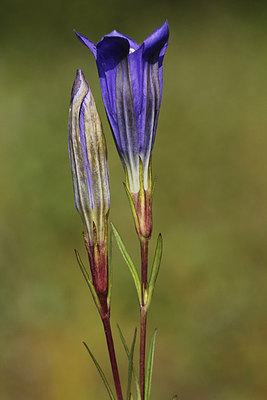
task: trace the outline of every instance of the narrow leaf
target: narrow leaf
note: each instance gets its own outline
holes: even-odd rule
[[[136,388],[137,396],[137,400],[141,400],[141,394],[139,382],[137,374],[135,369],[133,365],[133,372]],[[124,347],[126,353],[129,360],[130,354],[129,350],[128,348],[121,330],[118,324],[117,323],[117,327],[119,332],[120,338]]]
[[[110,306],[112,291],[112,278],[113,274],[112,263],[112,249],[113,243],[112,236],[112,232],[110,232],[109,240],[108,255],[108,293],[107,300],[108,306]]]
[[[120,250],[123,256],[123,257],[127,264],[129,268],[133,278],[136,288],[138,296],[139,302],[141,305],[141,286],[138,274],[135,266],[130,256],[127,251],[125,246],[118,232],[114,226],[115,225],[111,224],[112,226],[113,232]]]
[[[147,305],[148,306],[149,306],[153,293],[157,278],[159,271],[162,255],[162,249],[163,245],[162,236],[163,235],[159,234],[156,247],[153,263],[150,277],[147,292],[148,292]]]
[[[151,385],[152,379],[152,374],[153,364],[154,354],[155,342],[157,330],[155,329],[152,335],[151,339],[148,353],[146,369],[145,376],[145,400],[149,400],[150,396]]]
[[[131,386],[133,367],[133,360],[134,350],[136,339],[137,329],[135,329],[133,340],[131,347],[130,353],[129,356],[128,376],[127,392],[126,399],[129,400],[130,400],[131,394],[130,389],[131,391]]]
[[[89,348],[85,342],[83,342],[83,343],[92,359],[103,381],[108,392],[109,396],[111,400],[115,400],[115,398],[110,387],[106,378],[100,366],[95,358]]]
[[[85,280],[90,290],[95,303],[99,311],[101,310],[101,305],[99,301],[99,299],[89,275],[85,267],[82,262],[81,258],[77,250],[75,248],[75,252],[78,263]]]

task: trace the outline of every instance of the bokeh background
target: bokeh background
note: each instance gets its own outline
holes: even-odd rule
[[[81,342],[85,340],[91,347],[109,378],[111,374],[100,321],[89,293],[76,264],[73,249],[77,248],[86,260],[81,233],[82,225],[74,206],[67,147],[67,123],[70,92],[76,68],[82,68],[92,88],[104,125],[108,147],[112,203],[110,216],[128,245],[129,251],[137,263],[139,250],[127,199],[122,186],[124,176],[104,112],[95,62],[92,55],[74,36],[73,28],[96,42],[104,35],[115,28],[140,42],[168,18],[171,34],[164,66],[164,90],[153,160],[154,173],[157,177],[154,205],[154,224],[153,249],[159,230],[164,236],[164,256],[157,288],[149,315],[149,335],[156,326],[158,330],[152,393],[152,400],[168,400],[176,392],[181,400],[263,400],[267,398],[266,375],[267,356],[266,343],[266,216],[267,44],[267,8],[263,2],[225,2],[135,1],[48,0],[44,2],[12,0],[1,4],[0,43],[0,157],[1,167],[0,190],[0,400],[63,400],[108,399],[105,389]],[[116,330],[116,322],[120,323],[129,343],[138,322],[137,302],[134,286],[126,266],[114,244],[114,285],[112,318],[121,374],[125,383],[127,372],[127,361]]]

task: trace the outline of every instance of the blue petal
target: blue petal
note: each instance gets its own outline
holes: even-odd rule
[[[169,27],[167,19],[164,24],[153,32],[144,42],[145,48],[144,54],[144,58],[149,62],[153,62],[153,57],[158,57],[159,76],[160,88],[160,100],[162,96],[163,78],[163,72],[162,68],[163,60],[168,44],[169,34]]]
[[[151,152],[154,144],[155,134],[160,106],[162,91],[162,63],[168,42],[169,33],[169,29],[167,21],[147,38],[139,49],[129,56],[130,70],[133,98],[136,114],[137,128],[139,139],[139,151],[144,163],[148,164]]]
[[[127,39],[120,37],[116,37],[106,36],[96,45],[97,51],[97,60],[100,59],[102,64],[105,71],[115,68],[121,60],[125,58],[129,53],[129,43]]]
[[[131,83],[133,97],[134,105],[136,116],[136,120],[138,120],[142,111],[143,97],[143,80],[144,72],[143,49],[143,45],[134,52],[129,55],[129,68]]]
[[[113,31],[103,37],[120,37],[125,39],[128,40],[130,47],[130,49],[136,50],[139,46],[138,44],[129,37],[123,34],[122,34],[115,30],[113,30]]]
[[[115,137],[117,142],[117,146],[119,151],[122,149],[120,137],[120,133],[118,129],[117,104],[116,101],[116,78],[118,66],[122,60],[128,56],[129,48],[129,44],[126,39],[118,37],[104,37],[97,45],[97,63],[100,80],[102,95],[108,117]]]
[[[151,58],[153,58],[154,54],[159,54],[164,47],[168,41],[169,35],[169,28],[167,20],[163,25],[156,29],[144,42],[144,51],[143,55],[145,60],[149,62]],[[163,53],[162,56],[164,55]]]
[[[84,36],[80,34],[74,30],[75,33],[78,39],[86,46],[90,49],[96,59],[96,45],[94,44],[88,39]]]
[[[138,167],[139,162],[138,147],[138,136],[136,126],[136,122],[134,106],[132,95],[130,79],[129,78],[129,73],[128,56],[118,65],[116,80],[116,95],[117,117],[118,129],[120,141],[121,153],[124,160],[125,164],[130,165],[132,170]]]
[[[162,94],[162,65],[169,38],[169,28],[167,20],[162,26],[157,29],[145,40],[143,44],[139,45],[130,38],[114,30],[103,38],[96,46],[85,37],[76,33],[78,37],[93,53],[97,62],[103,99],[118,151],[124,166],[131,175],[134,182],[139,163],[139,154],[143,160],[145,177],[153,147]]]

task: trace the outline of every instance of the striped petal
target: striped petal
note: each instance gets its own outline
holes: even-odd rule
[[[157,29],[140,45],[128,37],[115,31],[103,37],[100,42],[95,45],[85,37],[77,33],[78,38],[90,49],[96,59],[100,80],[102,95],[118,152],[128,177],[130,190],[133,193],[138,193],[140,189],[139,172],[139,158],[141,158],[143,166],[143,177],[144,189],[148,189],[149,179],[148,169],[154,143],[162,93],[162,64],[168,42],[169,28],[167,21]]]
[[[98,242],[101,243],[105,240],[106,232],[106,217],[109,210],[110,200],[107,168],[105,139],[102,130],[101,122],[96,108],[93,96],[81,70],[78,69],[72,91],[69,118],[69,151],[73,182],[75,203],[77,209],[80,214],[86,229],[90,244],[94,243],[96,232]]]

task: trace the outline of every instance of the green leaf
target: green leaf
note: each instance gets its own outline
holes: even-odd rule
[[[109,238],[108,257],[108,291],[107,302],[108,306],[110,306],[112,291],[112,277],[113,273],[112,266],[112,249],[113,243],[112,236],[112,232],[110,232]]]
[[[101,305],[99,299],[89,275],[85,267],[82,262],[81,258],[77,250],[75,248],[75,252],[78,263],[85,280],[90,290],[95,303],[99,311],[101,310]]]
[[[172,400],[177,400],[178,399],[177,395],[175,395]]]
[[[123,257],[127,264],[129,268],[133,278],[136,288],[140,305],[141,305],[141,286],[139,277],[135,266],[130,256],[127,251],[125,246],[118,232],[114,226],[115,225],[111,224],[112,226],[113,232],[120,250],[123,256]]]
[[[162,254],[162,249],[163,245],[162,236],[160,233],[157,240],[157,242],[153,263],[151,273],[147,289],[147,299],[146,304],[147,308],[149,307],[155,286],[161,262]]]
[[[137,374],[135,369],[133,365],[133,372],[136,388],[137,396],[137,400],[141,400],[141,394],[139,382]],[[130,353],[128,348],[121,330],[118,324],[117,323],[117,327],[119,332],[120,338],[124,347],[125,351],[129,360],[130,357]]]
[[[151,339],[148,353],[146,369],[145,376],[145,400],[149,400],[150,396],[151,385],[152,379],[152,374],[153,364],[154,354],[155,342],[157,330],[155,329],[152,335]]]
[[[103,381],[108,392],[109,396],[111,400],[115,400],[115,398],[110,387],[106,378],[100,366],[93,355],[89,348],[85,342],[83,342],[83,343],[92,359]]]
[[[133,358],[134,350],[136,339],[137,329],[135,329],[134,335],[133,339],[129,356],[128,376],[127,392],[126,399],[129,400],[130,400],[131,395],[130,390],[131,390],[131,386],[133,367]]]

